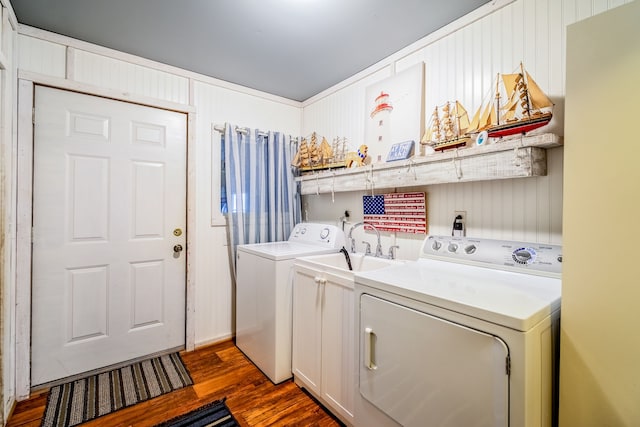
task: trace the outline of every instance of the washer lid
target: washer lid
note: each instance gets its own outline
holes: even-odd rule
[[[429,259],[420,259],[406,264],[372,271],[356,273],[355,277],[356,285],[364,285],[468,315],[480,319],[521,331],[527,331],[560,307],[561,295],[561,280],[557,278],[545,277]]]
[[[238,252],[246,252],[266,258],[278,261],[319,254],[333,253],[338,251],[338,249],[325,247],[314,244],[309,244],[297,242],[285,241],[280,242],[274,242],[239,245],[237,248]]]

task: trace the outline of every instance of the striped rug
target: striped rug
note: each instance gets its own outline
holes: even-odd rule
[[[239,425],[227,406],[225,402],[226,398],[212,402],[190,412],[160,424],[155,427],[239,427]]]
[[[50,389],[41,427],[61,427],[74,426],[90,420],[161,395],[194,384],[178,353],[174,353],[135,363],[121,368],[69,382],[61,385],[55,386]]]

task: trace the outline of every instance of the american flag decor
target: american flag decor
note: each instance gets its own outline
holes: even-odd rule
[[[417,192],[415,193],[395,193],[371,196],[363,196],[363,205],[364,221],[373,225],[380,231],[400,232],[418,234],[427,234],[426,197],[425,192]]]

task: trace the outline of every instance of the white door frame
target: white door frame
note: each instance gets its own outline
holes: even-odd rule
[[[31,328],[31,272],[32,262],[31,241],[32,237],[33,157],[33,119],[35,86],[40,85],[162,109],[179,112],[187,114],[187,210],[186,287],[186,351],[195,349],[195,225],[195,111],[193,106],[173,103],[155,99],[132,95],[58,78],[53,78],[32,73],[20,72],[18,83],[18,121],[17,128],[18,160],[17,175],[18,183],[16,232],[17,230],[16,307],[16,401],[25,400],[30,396]]]

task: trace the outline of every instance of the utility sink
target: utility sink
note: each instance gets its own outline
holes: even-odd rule
[[[349,253],[349,256],[353,270],[349,270],[345,255],[341,252],[336,253],[319,255],[297,258],[295,261],[296,268],[306,270],[312,274],[324,273],[339,277],[344,280],[354,282],[354,275],[358,272],[375,270],[404,263],[402,260],[394,260],[365,255],[362,253]]]

